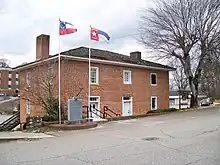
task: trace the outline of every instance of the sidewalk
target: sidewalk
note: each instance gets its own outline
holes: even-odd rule
[[[54,137],[54,136],[43,134],[45,133],[26,133],[19,131],[15,131],[13,132],[0,132],[0,142],[3,141],[21,140],[38,139],[49,138]]]

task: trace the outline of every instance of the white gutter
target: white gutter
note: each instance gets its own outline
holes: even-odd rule
[[[99,63],[110,64],[122,66],[128,66],[133,67],[144,68],[151,69],[162,70],[173,71],[173,69],[164,68],[149,66],[134,64],[127,63],[121,62],[112,61],[106,60],[95,59],[91,58],[91,62]],[[88,58],[77,57],[75,56],[61,55],[61,56],[66,58],[75,59],[79,61],[88,61]]]
[[[164,68],[149,66],[140,65],[136,64],[132,64],[128,63],[120,62],[105,60],[95,59],[91,58],[91,62],[99,63],[104,64],[109,64],[123,66],[134,67],[150,69],[158,70],[173,71],[173,69]],[[45,62],[56,59],[57,58],[58,58],[57,54],[56,56],[48,58],[48,59],[43,60],[36,62],[30,63],[32,64],[28,64],[24,66],[19,67],[19,66],[15,69],[13,70],[21,70],[31,67],[37,64],[39,64],[43,62]],[[61,57],[62,57],[73,60],[80,61],[88,61],[88,58],[80,57],[65,55],[61,55]]]
[[[15,67],[15,69],[13,67],[13,70],[19,70],[18,71],[32,67],[38,64],[42,64],[40,63],[45,62],[53,60],[57,58],[58,58],[57,54],[56,56],[45,59],[40,61],[32,62],[29,64],[24,64],[24,66],[21,65],[19,68],[19,66]]]
[[[2,67],[1,69],[0,67],[0,70],[3,70],[12,71],[12,68],[6,68]]]

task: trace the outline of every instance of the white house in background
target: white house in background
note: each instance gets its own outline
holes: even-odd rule
[[[187,96],[189,97],[183,97],[181,94],[179,97],[179,92],[177,91],[170,91],[169,102],[169,108],[172,108],[179,109],[180,106],[178,105],[181,104],[181,109],[189,108],[190,106],[190,95]],[[205,95],[199,94],[198,97],[198,101],[199,103],[202,99],[206,99],[208,97]],[[191,92],[188,91],[184,91],[189,93]]]

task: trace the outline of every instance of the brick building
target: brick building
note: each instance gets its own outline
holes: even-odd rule
[[[11,68],[4,62],[0,62],[0,95],[14,95],[18,93],[19,83],[19,74],[15,71],[11,70],[13,69]]]
[[[92,49],[91,54],[91,96],[90,101],[95,107],[101,111],[103,111],[103,106],[107,106],[112,110],[122,116],[137,115],[145,114],[150,110],[169,108],[169,71],[174,70],[171,67],[147,61],[141,59],[141,52],[133,52],[128,56],[104,50]],[[38,105],[33,103],[28,99],[30,96],[30,89],[34,93],[41,94],[45,96],[47,92],[43,91],[43,85],[38,83],[44,82],[47,77],[52,74],[54,77],[51,83],[54,85],[53,90],[54,95],[58,96],[58,77],[58,55],[49,55],[49,35],[39,35],[37,39],[36,61],[14,68],[14,70],[19,71],[20,79],[20,93],[21,97],[20,101],[21,117],[21,124],[25,122],[27,113],[33,116],[35,115],[43,115],[43,109]],[[83,99],[83,105],[87,105],[88,99],[88,57],[89,49],[85,47],[80,47],[78,48],[69,50],[61,53],[61,97],[64,104],[66,104],[67,100],[77,95]],[[37,81],[32,79],[38,77],[37,85],[33,84]],[[92,117],[97,118],[97,116]]]

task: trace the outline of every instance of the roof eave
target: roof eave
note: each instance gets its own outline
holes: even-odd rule
[[[176,69],[172,68],[166,68],[158,67],[148,66],[135,64],[120,62],[105,60],[103,60],[91,58],[91,62],[102,63],[106,64],[110,64],[124,66],[136,67],[149,69],[164,70],[169,71],[173,71]],[[61,56],[66,58],[73,59],[80,61],[88,61],[88,58],[79,57],[67,55],[61,55]]]
[[[32,62],[24,64],[25,65],[22,65],[12,68],[13,71],[21,71],[26,69],[31,68],[36,65],[38,64],[42,64],[41,63],[56,59],[57,57],[58,59],[58,55],[54,55],[50,57],[42,60]]]
[[[91,58],[91,62],[102,63],[106,64],[110,64],[122,66],[134,67],[141,68],[152,69],[156,70],[173,71],[176,69],[171,67],[167,68],[160,67],[148,66],[135,64],[120,62],[105,60],[103,60]],[[34,62],[28,63],[24,65],[18,66],[14,68],[12,68],[13,70],[20,71],[24,70],[28,68],[30,68],[36,65],[36,64],[40,64],[40,63],[52,60],[58,58],[58,55],[53,55],[55,56],[46,59]],[[88,61],[88,58],[73,56],[62,54],[60,56],[67,59],[81,61]]]

